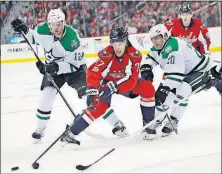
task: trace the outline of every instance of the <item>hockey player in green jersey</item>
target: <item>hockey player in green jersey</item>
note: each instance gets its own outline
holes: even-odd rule
[[[85,95],[86,91],[86,62],[84,53],[81,49],[80,44],[80,39],[78,34],[75,29],[65,24],[65,16],[63,12],[59,9],[51,9],[47,17],[47,21],[40,24],[36,26],[35,30],[28,28],[22,20],[18,19],[13,20],[11,24],[15,32],[24,32],[25,35],[30,42],[40,45],[43,48],[45,57],[45,65],[41,62],[36,62],[36,65],[40,72],[40,73],[44,75],[41,86],[41,90],[40,99],[36,114],[37,118],[37,129],[32,135],[33,138],[38,140],[45,135],[44,133],[51,115],[52,105],[55,99],[57,92],[52,83],[50,82],[45,74],[46,72],[52,75],[57,86],[60,88],[66,83],[77,91],[78,97],[81,98]],[[119,120],[113,111],[107,111],[104,115],[104,119],[109,118],[113,119],[107,119],[111,126],[115,128],[116,132],[114,133],[119,136],[125,135],[126,129],[122,122]]]
[[[157,89],[155,97],[156,101],[156,116],[160,115],[166,110],[174,103],[178,103],[181,99],[186,98],[195,90],[205,84],[206,85],[205,89],[208,89],[216,83],[221,80],[222,76],[222,71],[220,66],[211,68],[210,58],[200,53],[193,47],[185,41],[179,38],[171,37],[166,27],[162,23],[152,27],[149,32],[149,36],[152,42],[153,46],[149,52],[141,68],[141,75],[143,79],[148,79],[153,76],[152,69],[154,66],[159,65],[163,69],[165,78],[161,83],[158,89]],[[171,121],[175,129],[178,125],[178,123],[188,104],[188,100],[186,100],[180,104],[172,110],[170,117]],[[165,125],[162,129],[162,136],[167,136],[171,134],[174,130],[172,126],[168,120]]]

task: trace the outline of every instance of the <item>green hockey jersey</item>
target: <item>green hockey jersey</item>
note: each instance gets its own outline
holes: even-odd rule
[[[86,63],[84,52],[81,50],[80,45],[80,39],[78,33],[71,27],[67,25],[64,26],[64,32],[61,38],[59,39],[54,37],[51,32],[50,30],[47,22],[43,22],[36,26],[35,30],[31,29],[29,29],[29,31],[26,35],[26,36],[30,42],[33,42],[39,45],[43,48],[45,57],[46,59],[46,63],[54,62],[58,63],[59,67],[59,72],[56,74],[62,74],[74,72],[78,69],[81,65]]]
[[[204,71],[209,70],[211,64],[210,63],[210,58],[207,56],[201,54],[193,47],[188,43],[180,38],[170,37],[166,42],[161,50],[159,50],[154,47],[152,47],[147,56],[143,62],[143,64],[148,64],[152,66],[153,67],[157,65],[158,65],[163,69],[164,73],[164,76],[167,78],[163,82],[165,86],[169,86],[172,90],[172,88],[176,88],[183,80],[185,76],[186,75],[191,72],[198,71]]]

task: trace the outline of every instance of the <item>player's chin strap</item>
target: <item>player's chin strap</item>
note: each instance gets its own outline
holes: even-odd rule
[[[72,114],[75,118],[77,117],[73,110],[72,109],[64,96],[61,91],[58,87],[54,81],[53,77],[48,73],[46,73],[46,74],[48,78],[52,83],[53,85],[56,89],[64,101],[66,105],[69,109]],[[105,137],[103,135],[90,132],[86,130],[84,132],[89,136],[96,139],[105,139]],[[23,32],[20,33],[23,35],[23,36],[25,40],[31,49],[38,61],[41,62],[40,58],[39,57],[36,53],[32,46],[28,40]]]

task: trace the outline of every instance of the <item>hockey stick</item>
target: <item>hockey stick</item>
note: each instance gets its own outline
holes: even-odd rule
[[[46,74],[48,78],[52,83],[53,85],[56,89],[62,98],[66,105],[67,106],[74,117],[75,119],[76,117],[76,115],[72,109],[64,96],[61,91],[58,87],[54,81],[53,77],[48,73],[46,73]],[[26,37],[24,33],[25,32],[21,32],[25,40],[28,44],[34,54],[38,61],[38,62],[42,62],[41,61],[39,57],[36,53],[32,46]],[[98,139],[104,139],[106,138],[102,135],[93,133],[85,130],[84,132],[91,137]]]
[[[38,169],[39,167],[39,163],[37,162],[41,157],[42,159],[42,155],[43,157],[54,145],[57,141],[61,139],[63,135],[69,131],[71,127],[76,123],[74,122],[68,127],[67,128],[57,139],[52,142],[54,143],[51,143],[50,147],[49,145],[47,149],[43,151],[41,155],[39,155],[39,157],[33,162],[32,166],[34,169]],[[84,113],[84,112],[80,115],[82,116]]]
[[[86,170],[87,169],[101,160],[106,156],[108,155],[116,149],[114,148],[112,149],[105,154],[97,160],[91,164],[89,165],[83,166],[85,165],[78,165],[77,164],[76,169],[81,170]]]
[[[134,134],[129,136],[130,137],[124,138],[127,139],[134,138],[135,136],[143,131],[148,127],[154,123],[160,120],[161,120],[163,121],[159,121],[162,123],[166,116],[167,115],[165,114],[170,115],[169,113],[171,113],[172,109],[173,109],[180,104],[186,100],[192,95],[198,92],[204,88],[206,86],[204,85],[202,86],[201,86],[195,90],[189,95],[186,97],[185,97],[179,101],[177,102],[179,103],[173,104],[171,105],[168,110],[164,112],[158,116],[154,119],[139,130],[135,133]],[[101,157],[97,160],[89,165],[78,165],[77,164],[76,169],[81,170],[85,170],[97,163],[97,162],[101,160],[106,156],[110,154],[117,148],[121,147],[124,144],[121,144],[113,148],[107,152]]]
[[[220,63],[222,62],[215,60],[213,60],[213,61],[213,62]]]
[[[173,132],[174,130],[177,135],[178,133],[177,128],[173,127],[175,126],[173,125],[171,120],[167,112],[166,115],[166,116],[171,125],[173,129]],[[161,102],[161,106],[164,111],[165,113],[166,111],[162,103]]]
[[[164,112],[158,116],[153,120],[144,126],[141,130],[137,131],[137,133],[141,132],[152,124],[157,121],[161,118],[163,117],[162,121],[161,122],[166,118],[166,114],[169,116],[171,113],[173,109],[186,100],[191,96],[196,93],[202,90],[206,86],[205,84],[201,86],[194,90],[191,94],[186,97],[185,97],[178,102],[179,103],[173,104],[169,107],[167,111]]]
[[[64,96],[61,91],[58,87],[54,81],[52,76],[48,73],[46,73],[47,76],[52,83],[54,87],[55,87],[62,98],[66,105],[69,109],[73,116],[76,118],[76,115],[71,107]],[[84,130],[85,133],[94,138],[99,139],[104,139],[106,138],[102,135],[89,132],[86,130]]]
[[[64,135],[65,134],[68,132],[75,123],[77,121],[74,121],[71,125],[67,127],[65,131],[55,140],[49,145],[47,149],[42,152],[40,156],[39,154],[39,157],[33,162],[32,166],[34,169],[38,169],[39,167],[39,163],[37,161],[43,157],[54,145],[54,144],[60,140]],[[110,153],[112,152],[110,151],[111,152],[107,153],[101,157],[102,158],[98,160],[93,163],[94,164],[101,160],[103,158]],[[83,110],[83,111],[79,118],[84,114],[86,110]],[[112,151],[114,150],[116,149],[112,149]],[[80,145],[79,143],[78,145]]]

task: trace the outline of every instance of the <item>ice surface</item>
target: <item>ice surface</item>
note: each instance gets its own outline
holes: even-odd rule
[[[217,91],[213,88],[208,91],[202,92],[191,97],[189,106],[180,123],[178,130],[179,134],[164,138],[159,137],[153,141],[144,141],[141,137],[137,137],[130,139],[119,139],[113,136],[111,132],[111,128],[105,121],[101,120],[96,121],[88,131],[101,134],[107,137],[107,140],[97,140],[90,137],[83,133],[79,138],[82,144],[81,148],[77,151],[68,146],[62,148],[60,143],[56,144],[43,158],[39,160],[40,166],[38,170],[32,169],[31,165],[38,156],[64,131],[66,123],[72,118],[71,114],[59,95],[57,97],[53,107],[52,115],[44,138],[41,144],[35,145],[32,140],[31,135],[35,129],[36,123],[35,113],[39,98],[41,80],[42,76],[35,67],[35,63],[25,63],[23,64],[6,64],[1,66],[2,71],[1,74],[1,169],[2,173],[11,173],[11,167],[20,166],[19,170],[12,173],[47,173],[51,172],[70,173],[80,173],[74,167],[79,164],[88,164],[94,161],[114,147],[118,147],[115,151],[94,166],[85,171],[92,173],[113,172],[124,173],[158,173],[185,173],[189,172],[208,173],[221,173],[221,98]],[[133,133],[140,129],[142,125],[139,103],[139,99],[128,99],[121,96],[114,96],[112,105],[121,119],[126,125],[130,133]],[[76,113],[81,112],[85,107],[84,101],[77,99],[76,92],[66,85],[62,89],[62,91]],[[158,85],[158,77],[162,77],[160,72],[157,68],[156,75],[155,85]]]

